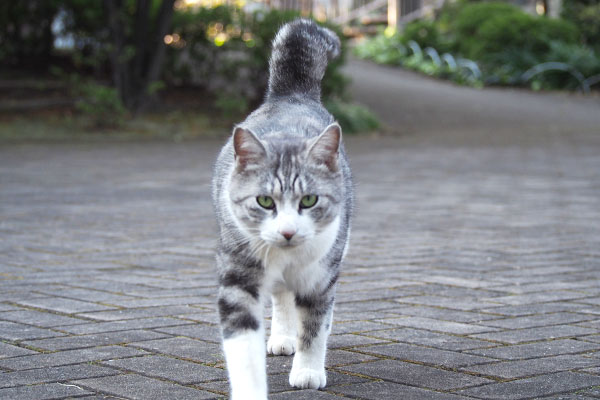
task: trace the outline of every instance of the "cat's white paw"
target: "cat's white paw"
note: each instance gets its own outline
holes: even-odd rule
[[[267,343],[267,350],[268,354],[279,355],[290,355],[295,353],[296,338],[294,337],[282,335],[271,335]]]
[[[304,389],[317,389],[325,387],[326,383],[326,375],[325,370],[317,370],[306,368],[300,368],[294,369],[293,367],[289,378],[289,382],[291,386]]]

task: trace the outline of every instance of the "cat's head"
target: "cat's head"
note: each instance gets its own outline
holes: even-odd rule
[[[279,135],[267,136],[260,139],[249,130],[239,127],[234,130],[233,143],[235,158],[235,166],[229,190],[232,211],[241,228],[249,235],[259,237],[269,245],[281,247],[291,247],[303,244],[312,239],[334,222],[340,213],[343,205],[343,185],[340,161],[341,127],[335,123],[330,125],[317,137],[305,139],[299,138],[283,138]]]

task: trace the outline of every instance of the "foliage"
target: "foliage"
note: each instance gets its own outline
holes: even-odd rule
[[[113,87],[99,84],[91,81],[77,83],[73,85],[79,97],[76,107],[79,111],[86,115],[94,128],[115,128],[122,124],[126,111],[117,89]]]
[[[344,133],[352,133],[372,131],[378,129],[380,125],[376,116],[367,109],[362,106],[338,100],[327,100],[324,105],[339,123],[342,126]]]
[[[447,46],[444,44],[437,26],[434,21],[428,20],[416,20],[407,24],[404,28],[401,41],[402,40],[405,44],[412,40],[419,44],[423,48],[428,47],[432,47],[440,51],[445,51]]]
[[[464,56],[485,62],[503,62],[503,53],[517,50],[530,53],[537,58],[548,52],[552,41],[561,41],[567,43],[576,43],[579,35],[576,27],[570,22],[542,17],[535,17],[520,10],[516,7],[503,3],[491,2],[487,3],[475,3],[466,5],[458,15],[456,23],[456,27],[459,50]]]
[[[241,114],[254,107],[262,100],[267,86],[268,76],[268,61],[270,53],[270,44],[279,28],[285,23],[299,17],[298,13],[293,11],[261,10],[249,13],[233,6],[219,6],[214,8],[199,8],[194,11],[176,12],[173,23],[173,41],[169,47],[168,63],[165,72],[165,77],[170,85],[198,85],[216,94],[218,100],[216,105],[227,114],[237,113]],[[340,72],[340,68],[344,61],[343,56],[330,63],[323,81],[323,98],[344,97],[347,80]]]
[[[77,110],[90,117],[95,126],[116,126],[122,122],[125,109],[134,112],[146,109],[150,99],[170,88],[182,86],[196,86],[211,99],[226,119],[238,118],[262,101],[268,81],[268,63],[271,42],[280,26],[300,16],[298,12],[261,9],[251,12],[232,6],[177,8],[172,16],[173,0],[32,0],[27,2],[3,2],[0,8],[0,59],[3,63],[18,66],[26,60],[40,60],[35,63],[58,77],[79,76],[70,82],[78,101]],[[345,44],[343,40],[342,56],[330,63],[322,83],[322,94],[324,99],[346,100],[347,78],[340,72],[344,60]],[[67,39],[70,47],[57,51],[53,46],[54,36],[51,27],[53,21],[60,21],[54,27],[55,33]],[[327,25],[344,40],[341,30],[336,26]],[[18,37],[17,32],[34,32],[26,37]],[[112,87],[91,82],[112,82]],[[62,58],[59,64],[54,61],[58,55]],[[350,107],[339,107],[341,111]]]
[[[413,50],[410,46],[412,42],[403,35],[397,34],[389,35],[382,32],[371,39],[367,40],[355,47],[355,54],[361,58],[371,59],[377,63],[395,65],[420,72],[427,75],[451,80],[457,83],[480,87],[482,82],[468,70],[457,65],[452,65],[447,62],[437,58],[433,58],[429,55],[424,53],[417,41],[412,44],[413,48],[416,43],[418,47]],[[462,61],[459,57],[458,62]]]
[[[52,22],[61,4],[61,0],[30,0],[26,1],[0,1],[0,64],[30,68],[44,64],[50,57],[53,44],[53,36],[51,28]]]
[[[541,63],[554,62],[567,63],[572,71],[578,70],[586,78],[600,73],[600,55],[580,42],[581,35],[577,26],[570,21],[529,15],[514,5],[502,2],[470,2],[463,0],[445,5],[434,21],[415,21],[407,25],[401,34],[387,36],[382,33],[356,49],[357,55],[382,63],[400,65],[429,75],[451,79],[457,82],[479,85],[465,69],[451,69],[449,65],[422,54],[415,54],[401,45],[413,40],[423,47],[428,46],[443,52],[452,53],[457,60],[463,57],[476,61],[482,73],[482,80],[488,84],[522,85],[522,75],[531,68]],[[549,71],[535,76],[529,84],[535,88],[554,89],[558,88],[573,89],[579,87],[581,82],[569,71]],[[588,25],[586,29],[600,29],[600,24],[595,24],[593,28]],[[599,0],[576,0],[591,3]]]
[[[584,41],[587,45],[594,47],[596,51],[600,51],[600,0],[563,0],[563,7],[561,15],[565,20],[569,20],[579,27]]]

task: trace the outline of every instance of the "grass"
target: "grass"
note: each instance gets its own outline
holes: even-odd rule
[[[126,119],[118,126],[110,128],[94,126],[90,119],[82,115],[74,115],[70,113],[46,112],[26,115],[0,116],[0,141],[5,142],[36,141],[61,141],[120,140],[161,139],[165,140],[180,141],[198,138],[212,138],[225,136],[230,132],[233,121],[222,119],[217,119],[201,113],[191,112],[172,111],[172,112],[140,116]]]
[[[30,113],[21,113],[13,115],[0,114],[0,142],[48,141],[50,142],[61,141],[144,140],[167,140],[177,142],[201,138],[222,138],[228,135],[235,123],[243,120],[244,116],[224,117],[189,110],[163,112],[134,117],[126,117],[119,125],[112,127],[99,127],[94,124],[93,119],[67,110],[59,110]],[[343,127],[345,133],[360,133],[374,130],[380,127],[377,119],[365,108],[352,104],[334,102],[326,105]]]

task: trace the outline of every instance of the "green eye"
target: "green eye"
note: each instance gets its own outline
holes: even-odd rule
[[[309,208],[313,207],[316,203],[318,199],[318,196],[314,195],[306,195],[301,199],[300,204],[300,208]]]
[[[257,199],[258,204],[262,207],[266,209],[272,209],[275,207],[274,202],[272,198],[268,196],[258,196]]]

